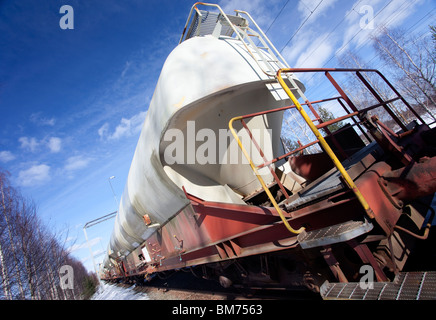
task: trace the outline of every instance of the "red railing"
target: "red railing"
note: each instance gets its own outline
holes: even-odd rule
[[[378,70],[372,69],[352,69],[330,68],[294,68],[289,72],[298,73],[314,73],[323,72],[327,78],[339,94],[339,96],[313,101],[305,101],[301,106],[307,106],[313,114],[314,118],[312,122],[317,121],[316,129],[323,128],[328,135],[332,137],[332,142],[344,158],[348,158],[346,154],[339,144],[335,141],[334,136],[328,129],[328,126],[350,118],[353,122],[352,126],[357,126],[359,130],[369,142],[372,140],[365,130],[361,126],[367,120],[365,116],[367,112],[377,108],[383,107],[387,113],[405,133],[397,134],[390,129],[386,130],[386,126],[383,126],[384,129],[397,138],[408,133],[406,125],[395,113],[390,106],[394,101],[401,101],[423,125],[425,123],[421,117],[382,74]],[[265,154],[253,136],[244,119],[292,109],[296,105],[287,106],[249,114],[238,117],[242,125],[247,132],[252,142],[265,162],[255,166],[258,169],[268,166],[277,184],[280,188],[284,196],[288,199],[289,195],[274,170],[270,165],[318,143],[320,140],[315,140],[299,147],[275,158],[271,160],[266,159]],[[349,73],[354,73],[367,89],[370,94],[376,99],[377,103],[364,108],[358,109],[355,104],[331,75],[336,72]],[[346,115],[342,116],[323,122],[313,105],[336,100],[346,113]],[[376,89],[372,87],[368,80],[365,78],[364,74],[369,72],[377,74],[394,93],[394,97],[386,100],[383,99]],[[334,132],[336,134],[345,129],[345,127]],[[376,123],[382,126],[381,122]]]

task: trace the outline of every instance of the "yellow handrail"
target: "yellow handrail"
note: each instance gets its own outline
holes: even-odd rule
[[[271,193],[269,189],[266,185],[263,179],[258,172],[257,168],[252,161],[248,153],[244,147],[235,130],[233,127],[233,122],[237,120],[241,120],[244,118],[240,116],[232,118],[229,122],[229,127],[231,131],[241,150],[248,161],[252,169],[262,186],[267,195],[280,217],[286,227],[291,233],[298,234],[305,230],[304,226],[297,230],[293,229],[289,224]]]
[[[321,134],[294,95],[281,76],[281,72],[292,72],[292,70],[284,68],[286,69],[279,69],[277,73],[277,78],[280,84],[294,104],[296,108],[304,119],[316,137],[319,141],[325,151],[329,156],[336,167],[339,171],[348,186],[353,192],[358,200],[359,201],[370,218],[374,218],[374,215],[369,205],[343,166]]]

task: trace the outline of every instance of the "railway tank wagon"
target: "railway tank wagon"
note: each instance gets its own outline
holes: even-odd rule
[[[313,290],[325,292],[325,284],[356,282],[361,266],[370,265],[375,281],[382,283],[395,282],[401,271],[407,271],[407,259],[427,240],[434,213],[431,203],[435,190],[434,132],[378,71],[354,69],[290,69],[287,63],[248,13],[236,10],[234,15],[227,15],[218,5],[198,3],[192,7],[178,46],[169,55],[162,69],[137,145],[100,275],[103,280],[143,280],[154,274],[182,268],[201,268],[203,276],[218,279],[224,287],[236,283],[286,287],[305,286]],[[314,135],[314,141],[286,153],[280,138],[284,111],[296,108]],[[356,106],[334,79],[334,73],[351,73],[360,80],[377,103],[363,106]],[[323,73],[338,95],[311,102],[305,96],[306,89],[297,76],[302,73]],[[344,109],[344,116],[323,123],[314,105],[334,101]],[[376,73],[391,89],[395,98],[383,99],[365,78],[366,73]],[[417,119],[407,124],[390,108],[393,102],[402,103]],[[396,132],[370,113],[377,109],[387,113],[392,119]],[[328,124],[349,119],[349,124],[332,134],[328,129]],[[318,152],[303,152],[317,145]]]

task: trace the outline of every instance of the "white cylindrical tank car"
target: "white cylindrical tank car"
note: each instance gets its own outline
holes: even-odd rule
[[[277,85],[272,72],[286,65],[278,53],[279,58],[275,57],[273,47],[268,50],[258,48],[244,31],[249,24],[255,22],[238,15],[231,16],[218,12],[200,11],[194,7],[188,20],[191,24],[185,36],[167,58],[163,67],[152,98],[133,158],[108,249],[108,255],[104,261],[104,268],[109,269],[112,259],[125,256],[139,246],[158,229],[189,204],[182,187],[189,193],[204,200],[228,203],[244,204],[243,198],[261,189],[260,183],[243,157],[228,128],[229,119],[237,116],[290,105],[290,101]],[[272,159],[283,153],[280,138],[283,113],[273,113],[252,118],[247,123],[268,159]],[[241,126],[236,128],[243,143],[251,141]],[[244,146],[251,151],[254,162],[261,160],[260,154],[248,144]],[[261,171],[264,181],[269,184],[274,179],[269,171]],[[304,86],[294,78],[302,90]],[[285,171],[290,169],[283,165]]]

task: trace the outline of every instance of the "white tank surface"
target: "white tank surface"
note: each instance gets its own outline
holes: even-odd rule
[[[290,105],[273,77],[265,73],[265,68],[258,61],[257,48],[243,43],[226,23],[226,16],[243,28],[249,22],[241,17],[231,17],[198,10],[186,37],[169,55],[163,67],[150,104],[131,165],[108,250],[108,254],[113,258],[126,255],[137,247],[159,228],[189,204],[182,187],[189,193],[205,200],[221,202],[244,204],[243,198],[260,189],[261,185],[240,152],[228,128],[229,121],[232,117]],[[282,145],[271,141],[280,141],[282,113],[274,113],[247,120],[247,126],[253,131],[268,160],[282,153]],[[249,148],[249,138],[244,128],[235,124],[244,145]],[[273,178],[269,172],[261,172],[266,183],[272,182]],[[251,148],[254,162],[260,163],[261,158],[257,151]],[[262,59],[276,60],[264,50]],[[271,69],[276,70],[280,67],[276,62],[269,62]],[[105,267],[111,260],[105,259]],[[236,155],[238,161],[232,161]],[[302,89],[302,84],[296,80]]]

